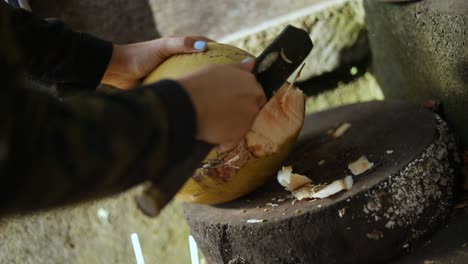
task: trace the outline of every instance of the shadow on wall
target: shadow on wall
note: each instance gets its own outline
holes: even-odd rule
[[[460,78],[461,79],[463,83],[467,83],[468,85],[468,61],[463,61],[465,62],[460,62],[459,70]]]
[[[356,43],[352,46],[341,50],[339,54],[339,67],[333,71],[322,74],[311,78],[307,80],[296,83],[296,85],[302,89],[308,96],[315,96],[321,93],[334,89],[340,85],[338,84],[347,84],[361,77],[369,70],[371,61],[371,54],[368,41],[367,31],[363,28],[359,33]]]
[[[65,1],[61,0],[30,0],[30,2],[33,12],[42,17],[51,17],[58,18],[65,21],[76,30],[88,32],[101,38],[114,42],[123,44],[147,40],[159,37],[160,35],[155,24],[148,0],[134,0],[130,1],[126,0],[69,0]]]

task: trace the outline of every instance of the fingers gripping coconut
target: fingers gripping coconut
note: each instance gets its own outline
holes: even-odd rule
[[[252,57],[247,52],[231,46],[217,43],[209,43],[206,51],[202,53],[188,54],[172,56],[163,63],[146,79],[145,84],[168,78],[179,80],[192,97],[201,127],[198,135],[199,139],[215,144],[237,143],[234,148],[217,148],[209,153],[202,165],[186,183],[175,197],[180,200],[197,203],[214,204],[230,201],[251,192],[267,181],[281,166],[282,161],[286,158],[302,127],[304,119],[305,97],[301,90],[286,84],[264,105],[264,95],[249,96],[249,104],[252,109],[237,109],[232,105],[231,113],[205,113],[203,109],[211,109],[197,104],[197,101],[215,105],[221,103],[223,96],[234,96],[225,89],[220,88],[219,94],[213,94],[212,89],[206,92],[196,91],[202,87],[223,86],[229,86],[229,83],[219,83],[217,77],[229,73],[233,78],[232,82],[237,84],[242,75],[242,71],[251,70],[251,63],[235,67],[224,65],[229,64],[239,64],[247,57]],[[246,100],[246,96],[253,91],[244,89],[261,89],[251,85],[247,78],[244,84],[229,88],[242,92],[235,93],[239,100]],[[232,124],[249,115],[238,111],[256,111],[263,105],[254,120],[243,120],[249,129],[230,127],[228,123]],[[210,71],[211,80],[196,77]],[[219,131],[205,131],[213,129]],[[211,122],[220,122],[215,125]],[[198,100],[200,96],[205,98]]]
[[[241,65],[209,65],[184,77],[179,80],[191,97],[197,114],[197,122],[198,126],[197,139],[213,144],[239,143],[250,128],[259,109],[266,103],[266,99],[262,89],[255,79],[254,75],[250,73],[253,67],[253,62],[249,62]]]
[[[122,89],[130,89],[134,88],[140,84],[142,78],[148,75],[153,69],[159,65],[166,59],[175,54],[183,54],[197,52],[203,52],[206,46],[206,42],[212,42],[212,40],[202,36],[188,36],[186,37],[166,37],[144,42],[122,45],[114,44],[111,59],[101,82]]]

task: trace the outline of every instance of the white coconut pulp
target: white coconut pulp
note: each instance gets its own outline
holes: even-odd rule
[[[369,161],[366,156],[362,156],[357,160],[348,164],[348,168],[352,173],[354,175],[358,175],[363,173],[370,169],[375,165]]]
[[[350,190],[353,185],[353,180],[352,176],[348,176],[343,179],[341,179],[337,180],[326,186],[311,196],[313,198],[317,198],[322,199],[330,196],[339,192],[343,190]]]
[[[305,185],[306,184],[311,182],[311,181],[308,177],[298,174],[292,173],[292,168],[291,166],[282,167],[282,170],[279,171],[277,177],[278,182],[284,187],[291,191],[293,191]]]
[[[280,184],[292,193],[297,200],[310,199],[322,199],[330,196],[339,192],[343,190],[348,190],[352,188],[354,182],[352,176],[347,176],[343,179],[337,180],[328,185],[318,185],[312,184],[312,181],[307,177],[303,175],[297,174],[292,172],[292,166],[285,166],[278,172],[277,179]]]
[[[339,127],[332,133],[332,137],[335,138],[341,137],[351,126],[351,124],[349,123],[344,123]]]

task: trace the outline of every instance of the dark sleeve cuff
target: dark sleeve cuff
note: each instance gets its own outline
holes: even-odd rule
[[[168,126],[168,166],[170,167],[186,158],[192,151],[194,147],[197,128],[196,120],[197,120],[195,109],[191,99],[189,96],[178,82],[171,80],[163,80],[154,84],[154,90],[161,100],[166,110]]]
[[[78,75],[84,82],[81,86],[93,90],[100,84],[111,58],[113,50],[113,45],[112,43],[95,37],[85,33],[79,33],[80,37],[81,45],[80,44],[76,56],[76,62],[75,67],[81,71]]]

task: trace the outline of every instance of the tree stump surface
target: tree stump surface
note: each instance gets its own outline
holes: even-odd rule
[[[289,192],[279,185],[273,175],[271,182],[250,195],[232,202],[216,206],[185,204],[184,208],[191,231],[208,263],[357,263],[386,261],[411,250],[423,236],[431,233],[444,223],[452,205],[455,180],[453,160],[455,146],[445,123],[431,112],[415,105],[396,101],[377,101],[346,106],[307,116],[296,147],[284,165],[292,165],[294,172],[308,176],[315,183],[330,183],[351,174],[347,167],[349,163],[364,155],[375,165],[372,169],[360,175],[353,176],[354,184],[352,188],[321,200],[293,202]],[[337,139],[333,139],[328,132],[346,122],[352,124],[347,132]],[[246,223],[250,219],[265,220],[260,223]],[[326,162],[319,166],[321,160]]]

